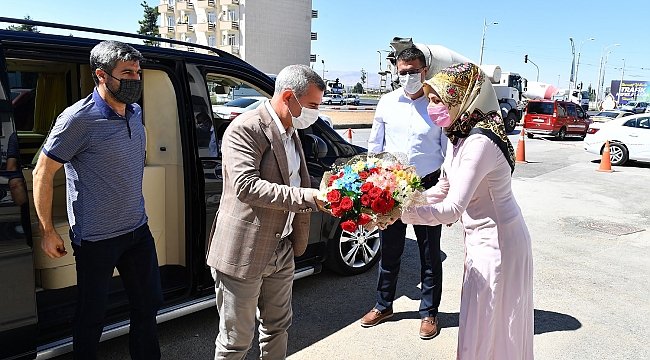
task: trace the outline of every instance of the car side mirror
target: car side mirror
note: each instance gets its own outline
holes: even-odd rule
[[[328,148],[324,140],[317,136],[313,134],[306,134],[304,148],[305,152],[305,156],[311,158],[316,159],[320,159],[326,157],[328,152]]]

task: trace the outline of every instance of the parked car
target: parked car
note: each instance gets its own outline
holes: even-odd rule
[[[223,105],[212,105],[212,109],[213,113],[221,119],[232,120],[241,114],[255,109],[268,98],[261,96],[256,96],[254,97],[242,97],[228,102]]]
[[[584,138],[590,123],[589,117],[583,109],[578,105],[571,102],[552,100],[530,100],[526,107],[526,113],[524,117],[524,129],[530,139],[535,135],[547,135],[554,136],[561,140],[568,136],[579,136]]]
[[[335,104],[344,105],[346,101],[344,97],[340,94],[330,94],[329,95],[325,95],[322,99],[321,104],[329,104],[327,105]]]
[[[351,105],[359,105],[360,103],[360,98],[358,94],[347,94],[346,100],[346,104]]]
[[[615,119],[605,123],[594,123],[589,127],[587,135],[584,140],[584,148],[587,152],[602,155],[606,141],[610,140],[610,158],[612,165],[622,165],[629,160],[635,160],[650,161],[650,114],[639,114]]]
[[[591,118],[593,122],[601,122],[599,123],[607,122],[611,120],[631,115],[634,115],[634,113],[628,111],[616,110],[605,110],[607,111],[602,111],[597,114],[591,116],[590,119]]]
[[[41,235],[35,215],[33,200],[18,202],[11,192],[22,191],[21,200],[32,198],[34,158],[39,152],[53,121],[67,107],[91,94],[95,86],[90,70],[89,52],[107,32],[93,29],[90,36],[95,38],[0,30],[0,242],[3,250],[0,259],[0,283],[4,295],[0,297],[0,359],[47,358],[71,351],[71,325],[74,316],[77,288],[74,255],[50,260],[40,248]],[[146,156],[143,178],[143,192],[149,226],[156,243],[164,301],[157,318],[161,322],[214,306],[214,282],[205,261],[208,235],[220,202],[222,189],[221,158],[216,148],[198,142],[197,115],[204,113],[212,117],[211,94],[226,93],[225,88],[215,92],[213,87],[246,84],[268,98],[274,92],[274,81],[246,62],[228,53],[204,46],[212,55],[141,45],[142,38],[132,38],[133,46],[148,60],[141,62],[143,90],[139,103],[143,110]],[[320,272],[323,264],[342,274],[357,274],[371,269],[378,259],[380,237],[376,231],[343,232],[339,220],[319,211],[311,215],[309,244],[305,254],[295,259],[295,279]],[[310,176],[317,182],[333,163],[361,153],[366,149],[350,144],[321,119],[308,128],[298,131]],[[103,338],[110,338],[127,333],[129,326],[128,298],[117,272],[111,282]],[[66,184],[64,170],[59,170],[54,177],[52,216],[56,230],[64,239],[66,248],[70,251],[69,226],[66,214]],[[12,86],[33,91],[35,100],[11,106],[10,79]],[[8,170],[7,148],[14,148],[17,141],[22,170]],[[33,128],[17,132],[13,115],[17,110],[29,115]],[[34,22],[38,26],[72,30],[71,26]],[[8,191],[5,184],[19,175],[19,185]],[[210,135],[222,142],[222,133],[217,130]],[[149,38],[159,42],[182,43],[169,39]],[[231,120],[220,120],[226,128]],[[21,18],[9,22],[24,23]],[[215,130],[219,119],[213,118]],[[99,172],[105,164],[97,164]]]
[[[645,112],[648,106],[649,105],[645,102],[641,101],[630,101],[620,106],[620,109],[623,110],[632,112],[636,114]]]

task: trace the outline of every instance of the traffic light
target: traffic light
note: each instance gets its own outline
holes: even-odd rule
[[[579,90],[582,90],[583,86],[583,83],[581,82],[578,87]]]
[[[528,61],[528,55],[526,54],[524,58],[524,62],[527,63]]]
[[[339,78],[336,78],[335,83],[338,84],[339,82]]]

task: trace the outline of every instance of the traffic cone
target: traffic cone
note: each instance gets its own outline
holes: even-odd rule
[[[525,132],[524,128],[522,128],[518,145],[516,153],[516,163],[527,163],[526,159],[525,158]]]
[[[599,168],[595,171],[602,172],[613,172],[612,167],[611,169],[610,149],[610,145],[608,140],[607,139],[602,155],[602,157]]]
[[[352,143],[352,136],[353,130],[350,128],[349,127],[347,131],[346,132],[347,140],[351,145]]]

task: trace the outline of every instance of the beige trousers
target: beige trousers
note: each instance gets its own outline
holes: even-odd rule
[[[291,324],[292,318],[292,310],[291,306],[293,281],[295,265],[293,249],[289,240],[284,240],[279,243],[271,260],[267,265],[259,278],[251,279],[241,279],[226,275],[212,268],[212,274],[215,281],[216,302],[219,315],[219,332],[215,341],[216,347],[215,360],[229,359],[243,359],[250,348],[254,336],[256,319],[260,321],[259,330],[260,359],[285,359],[288,339],[287,330]]]

